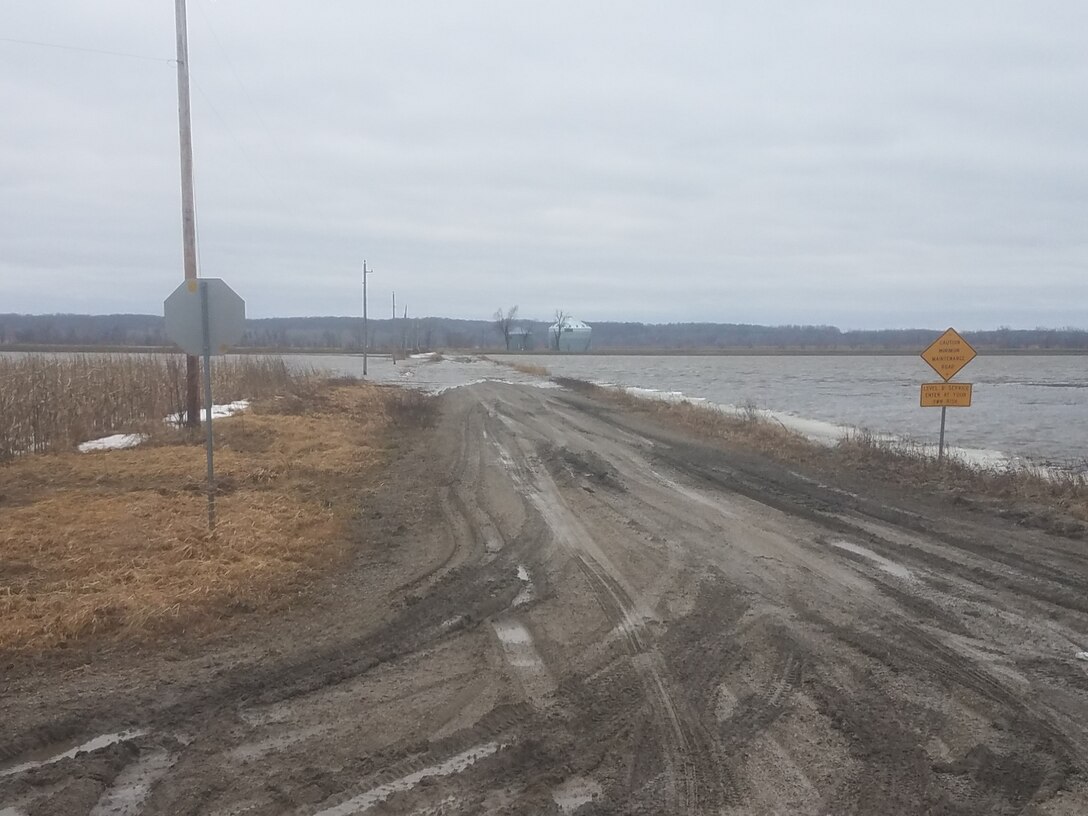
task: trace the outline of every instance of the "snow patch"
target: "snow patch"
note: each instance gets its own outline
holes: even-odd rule
[[[229,417],[243,412],[249,408],[250,404],[249,400],[241,400],[223,404],[213,404],[212,409],[212,420]],[[184,422],[186,416],[185,412],[170,414],[165,420],[167,423],[179,425]],[[203,407],[200,412],[200,417],[202,421],[205,414]]]
[[[530,574],[524,565],[518,565],[517,570],[517,578],[525,585],[519,592],[512,602],[512,606],[516,608],[523,606],[531,602],[534,598],[534,586]]]
[[[116,434],[84,442],[78,445],[79,452],[84,453],[96,451],[128,449],[135,447],[148,439],[147,434]]]

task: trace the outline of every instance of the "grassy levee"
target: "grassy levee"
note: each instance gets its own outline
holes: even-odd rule
[[[137,354],[56,356],[44,354],[12,359],[0,358],[0,462],[21,454],[67,450],[83,441],[117,432],[157,432],[164,418],[184,410],[185,364],[182,356]],[[290,370],[280,357],[233,357],[214,360],[212,392],[216,402],[261,398],[296,390],[314,375]]]
[[[688,431],[708,441],[743,447],[791,464],[812,466],[824,473],[842,473],[951,496],[989,506],[1002,515],[1062,535],[1079,538],[1088,534],[1088,472],[1027,468],[1005,469],[978,467],[950,455],[941,461],[910,442],[883,439],[864,431],[853,432],[831,447],[819,444],[752,409],[734,415],[691,402],[667,402],[634,396],[618,389],[604,388],[576,379],[556,378],[557,383]]]
[[[367,543],[358,538],[356,522],[365,494],[381,480],[399,431],[429,424],[434,409],[430,399],[414,392],[350,382],[320,382],[307,378],[306,389],[255,401],[250,412],[215,422],[218,525],[213,535],[207,529],[203,446],[180,429],[162,434],[133,449],[82,454],[71,450],[19,456],[0,466],[0,654],[29,654],[90,644],[152,643],[159,637],[222,632],[236,616],[267,614],[303,596],[314,583]]]

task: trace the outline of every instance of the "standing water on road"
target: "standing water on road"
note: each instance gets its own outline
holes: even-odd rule
[[[505,361],[546,367],[552,374],[620,387],[649,396],[684,398],[737,407],[751,405],[767,410],[806,435],[830,441],[852,427],[933,444],[937,441],[940,411],[919,408],[919,385],[939,379],[919,356],[653,356],[533,355],[501,357]],[[1084,422],[1088,385],[1088,356],[988,356],[977,357],[954,381],[974,382],[974,406],[948,411],[948,442],[966,451],[972,460],[990,464],[1021,460],[1082,468],[1088,456],[1088,423]],[[485,379],[542,383],[541,379],[476,358],[461,357],[433,362],[418,358],[393,364],[385,357],[371,360],[370,375],[375,381],[396,382],[435,391]],[[357,375],[362,368],[359,358],[344,356],[298,356],[301,363]]]

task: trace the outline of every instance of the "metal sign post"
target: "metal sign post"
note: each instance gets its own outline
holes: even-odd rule
[[[938,461],[940,462],[943,458],[945,436],[946,418],[947,406],[941,406],[941,418],[939,440]]]
[[[211,383],[211,356],[225,354],[228,348],[240,340],[244,331],[245,313],[245,302],[222,280],[215,278],[200,278],[184,282],[164,302],[165,329],[167,334],[186,354],[203,357],[205,412],[207,495],[209,529],[215,531],[215,490],[213,456],[213,434],[212,419],[213,403]]]
[[[919,355],[944,379],[943,383],[926,383],[921,386],[920,401],[921,407],[941,407],[941,417],[938,456],[938,461],[943,461],[947,407],[970,407],[972,400],[972,383],[950,383],[950,379],[977,356],[977,352],[951,327]]]

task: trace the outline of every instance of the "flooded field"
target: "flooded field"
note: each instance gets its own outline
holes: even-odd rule
[[[935,445],[939,431],[940,410],[919,408],[919,384],[940,379],[918,356],[646,356],[534,355],[500,357],[502,361],[544,366],[553,374],[623,387],[648,396],[699,399],[725,406],[754,406],[767,411],[808,436],[830,440],[855,427]],[[1088,398],[1088,356],[979,356],[954,379],[974,384],[973,407],[948,411],[947,442],[981,463],[997,463],[1008,459],[1077,466],[1088,460],[1088,426],[1083,422]],[[369,375],[374,379],[439,390],[490,378],[522,383],[541,382],[538,378],[474,358],[445,359],[437,363],[418,359],[392,364],[388,357],[370,358]],[[346,356],[299,356],[291,359],[346,374],[361,374],[361,358]]]

